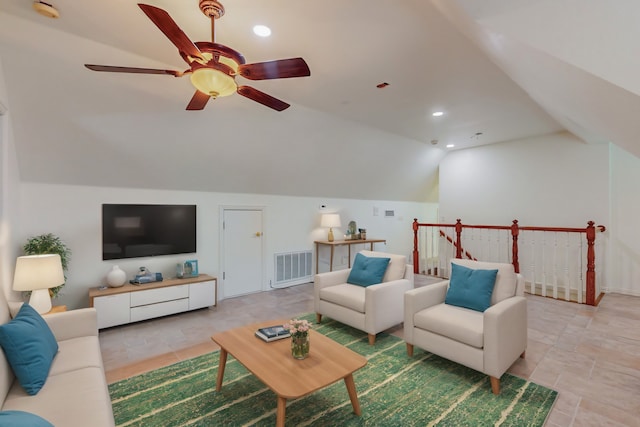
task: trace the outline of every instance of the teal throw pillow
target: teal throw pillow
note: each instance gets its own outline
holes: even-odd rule
[[[51,423],[39,416],[32,413],[14,410],[0,411],[0,426],[17,426],[40,427],[55,427]]]
[[[372,285],[381,283],[391,258],[377,257],[367,257],[359,253],[357,253],[355,258],[353,266],[347,280],[347,283],[366,287]]]
[[[452,263],[452,270],[449,287],[445,300],[446,304],[462,307],[482,312],[491,306],[491,298],[497,276],[498,270],[489,270],[471,269]]]
[[[27,303],[23,304],[15,318],[8,323],[0,326],[0,344],[12,369],[20,384],[29,395],[36,395],[45,383],[53,360],[58,350],[58,345],[54,336],[47,324],[37,311]]]

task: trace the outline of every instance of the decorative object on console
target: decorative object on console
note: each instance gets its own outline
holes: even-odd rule
[[[360,236],[359,235],[356,231],[357,230],[357,226],[355,221],[350,221],[348,225],[346,239],[349,240],[358,240]]]
[[[57,254],[60,256],[63,272],[67,272],[72,252],[62,240],[57,236],[51,233],[49,233],[29,238],[23,247],[24,255]],[[66,275],[64,281],[60,285],[50,289],[49,292],[52,298],[55,298],[59,296],[66,280]]]
[[[123,286],[126,282],[126,273],[121,269],[120,269],[118,265],[114,265],[106,277],[107,283],[110,287],[118,287]]]
[[[330,242],[334,241],[333,227],[340,227],[341,225],[340,218],[339,214],[333,213],[331,214],[323,214],[321,220],[321,226],[329,228],[327,240]]]
[[[362,240],[366,240],[366,229],[360,228],[362,229],[358,229],[361,241]]]
[[[180,278],[178,279],[184,278],[185,269],[184,268],[184,264],[182,263],[177,263],[176,266],[176,278]]]
[[[163,281],[162,273],[151,273],[147,268],[143,266],[144,267],[140,267],[139,272],[132,281],[131,279],[130,282],[132,284],[142,284],[154,282],[159,282]]]
[[[49,289],[59,286],[65,281],[60,255],[56,254],[45,254],[43,255],[31,255],[18,257],[14,274],[13,289],[17,291],[31,291],[29,303],[37,312],[41,314],[50,311],[52,307]]]
[[[198,268],[198,261],[196,260],[189,260],[184,262],[184,276],[187,277],[196,277],[199,275]]]
[[[293,358],[301,360],[304,359],[308,356],[310,348],[309,331],[311,328],[311,323],[305,319],[293,319],[283,325],[284,329],[288,330],[291,335],[291,349]]]

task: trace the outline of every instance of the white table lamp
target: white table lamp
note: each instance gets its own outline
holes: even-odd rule
[[[36,255],[22,256],[17,258],[13,284],[13,289],[17,291],[31,291],[31,296],[28,304],[41,314],[49,312],[52,307],[49,289],[63,284],[65,279],[62,267],[60,255],[56,254],[46,254],[42,255]]]
[[[339,214],[323,214],[321,220],[321,227],[329,227],[328,236],[328,241],[333,243],[334,237],[332,228],[341,226],[340,218]]]

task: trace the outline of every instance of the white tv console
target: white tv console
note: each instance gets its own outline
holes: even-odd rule
[[[217,278],[201,273],[199,276],[181,279],[173,279],[137,285],[129,284],[115,288],[91,288],[89,292],[90,306],[96,308],[98,327],[100,329],[158,317],[217,305]]]

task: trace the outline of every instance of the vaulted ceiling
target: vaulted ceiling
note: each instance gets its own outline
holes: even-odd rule
[[[236,94],[210,102],[202,112],[184,110],[194,91],[188,78],[157,75],[98,73],[83,68],[84,63],[182,70],[186,68],[175,47],[133,2],[121,0],[56,0],[60,19],[48,19],[33,12],[31,0],[7,0],[0,3],[0,76],[4,76],[6,103],[22,181],[105,186],[415,201],[432,201],[438,164],[452,143],[458,149],[568,130],[588,143],[612,141],[639,156],[637,139],[640,85],[637,40],[640,8],[634,0],[586,3],[576,0],[357,0],[325,2],[227,0],[225,15],[216,22],[216,41],[243,53],[248,63],[303,56],[311,70],[311,77],[263,81],[238,80],[291,104],[291,108],[279,113]],[[211,40],[209,20],[198,10],[198,0],[148,0],[149,4],[165,9],[193,42]],[[250,31],[255,24],[271,26],[272,37],[259,38]],[[444,111],[443,117],[432,117],[434,111]],[[387,88],[375,87],[385,81]]]

